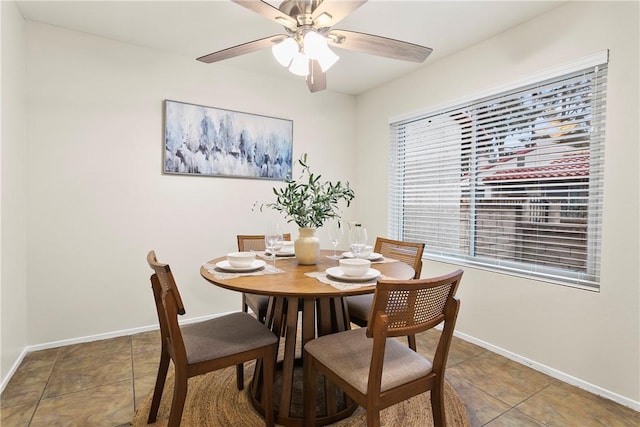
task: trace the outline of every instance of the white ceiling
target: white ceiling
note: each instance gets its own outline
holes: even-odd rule
[[[542,1],[429,1],[371,0],[333,27],[384,36],[430,47],[435,50],[422,65],[339,49],[334,49],[341,59],[327,74],[327,85],[329,90],[350,94],[358,94],[404,75],[448,55],[482,41],[563,4],[560,0]],[[41,22],[193,58],[242,43],[285,32],[281,26],[227,0],[205,1],[17,1],[25,20]],[[304,84],[304,78],[293,75],[274,61],[269,48],[215,64],[200,64],[204,67],[229,66],[255,71],[292,80],[292,84]]]

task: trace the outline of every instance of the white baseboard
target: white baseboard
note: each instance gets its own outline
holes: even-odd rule
[[[4,378],[2,378],[2,382],[0,382],[0,393],[2,393],[9,381],[15,373],[22,362],[24,358],[28,352],[27,348],[24,348]]]
[[[570,375],[529,359],[466,334],[454,331],[454,335],[464,340],[477,345],[516,362],[548,375],[554,378],[587,391],[591,393],[613,401],[636,411],[640,411],[640,401],[635,401]]]
[[[119,337],[132,335],[158,329],[158,324],[106,333],[51,342],[27,346],[21,352],[9,371],[0,384],[0,392],[4,391],[6,386],[15,373],[27,354],[34,351],[44,350],[58,347],[84,343]],[[180,322],[180,324],[187,324],[202,321],[221,316],[228,313],[217,314],[186,319]]]
[[[516,362],[548,375],[554,378],[615,402],[640,412],[640,402],[625,397],[557,370],[476,338],[456,331],[454,335],[464,340],[477,345]],[[158,329],[158,324],[146,326],[113,332],[35,345],[25,347],[7,375],[0,384],[0,393],[4,390],[7,384],[16,371],[26,355],[30,352],[75,344],[84,343],[118,337],[133,335],[139,333]],[[228,313],[218,314],[186,319],[181,324],[193,323],[221,316]]]

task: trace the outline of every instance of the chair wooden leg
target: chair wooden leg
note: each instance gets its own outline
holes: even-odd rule
[[[265,415],[265,425],[268,427],[272,427],[275,425],[274,404],[273,386],[274,382],[274,371],[276,363],[276,355],[278,346],[274,345],[273,347],[268,349],[266,354],[263,358],[263,381],[264,385],[262,399]]]
[[[239,391],[243,390],[244,386],[244,367],[242,363],[236,365],[237,388]]]
[[[366,414],[367,418],[367,427],[380,427],[380,414],[378,409],[374,408],[367,408]],[[433,424],[438,427],[444,427],[438,424]]]
[[[304,426],[307,427],[315,427],[316,409],[317,379],[317,373],[315,369],[312,365],[312,357],[305,352],[303,357],[305,358],[304,363],[303,398],[304,404],[303,410]]]
[[[170,362],[170,357],[163,345],[155,386],[147,423],[150,424],[156,421],[158,411]]]
[[[242,293],[242,311],[246,313],[248,313],[248,305],[246,301],[246,297],[244,293]]]
[[[444,390],[442,382],[441,381],[431,389],[431,401],[432,411],[434,422],[434,426],[445,426],[446,424],[445,416],[444,397]]]
[[[184,368],[181,369],[176,366],[175,371],[175,380],[172,405],[169,418],[168,427],[178,427],[180,426],[188,385],[188,379]]]
[[[417,351],[416,348],[416,339],[415,335],[408,335],[407,337],[409,346],[413,351]]]

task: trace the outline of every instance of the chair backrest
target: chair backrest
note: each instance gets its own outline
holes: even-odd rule
[[[366,331],[368,337],[374,337],[382,328],[385,337],[390,337],[414,335],[434,327],[443,322],[444,324],[433,360],[433,371],[439,375],[443,375],[456,321],[460,303],[455,294],[464,271],[459,269],[449,274],[434,278],[402,281],[398,280],[379,280],[375,290],[372,308]],[[373,355],[372,366],[381,367],[384,356],[384,349],[381,353]],[[376,347],[374,343],[374,354]]]
[[[154,251],[150,251],[147,256],[147,260],[154,273],[151,277],[152,287],[160,326],[162,341],[172,358],[177,361],[186,363],[186,351],[181,331],[178,322],[178,315],[184,315],[185,311],[180,294],[169,266],[158,262]]]
[[[265,240],[264,242],[265,235],[237,235],[237,243],[239,251],[262,251],[266,249]],[[283,235],[283,240],[287,241],[291,241],[291,236],[288,232]]]
[[[451,307],[456,305],[455,293],[462,277],[463,271],[459,269],[449,274],[434,278],[406,280],[379,280],[375,290],[367,333],[371,337],[372,321],[379,312],[388,318],[387,336],[403,336],[420,333],[437,325],[446,320],[447,316],[452,314]]]
[[[413,267],[415,273],[414,278],[419,280],[422,268],[422,257],[424,249],[424,243],[405,242],[401,241],[378,237],[374,247],[374,252],[382,254],[383,256],[399,260]]]

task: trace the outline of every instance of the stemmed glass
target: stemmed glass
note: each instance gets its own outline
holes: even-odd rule
[[[350,248],[354,257],[359,259],[361,251],[365,248],[367,241],[367,233],[366,228],[362,227],[362,225],[356,222],[350,231],[350,237],[349,235],[350,243]]]
[[[276,224],[269,226],[265,235],[265,246],[269,253],[271,253],[272,258],[273,262],[273,269],[277,268],[275,264],[276,260],[276,253],[282,246],[283,236],[279,225]]]
[[[341,240],[343,235],[343,230],[342,225],[339,220],[332,220],[329,224],[329,237],[330,241],[334,247],[333,259],[337,259],[336,251],[337,247]]]

